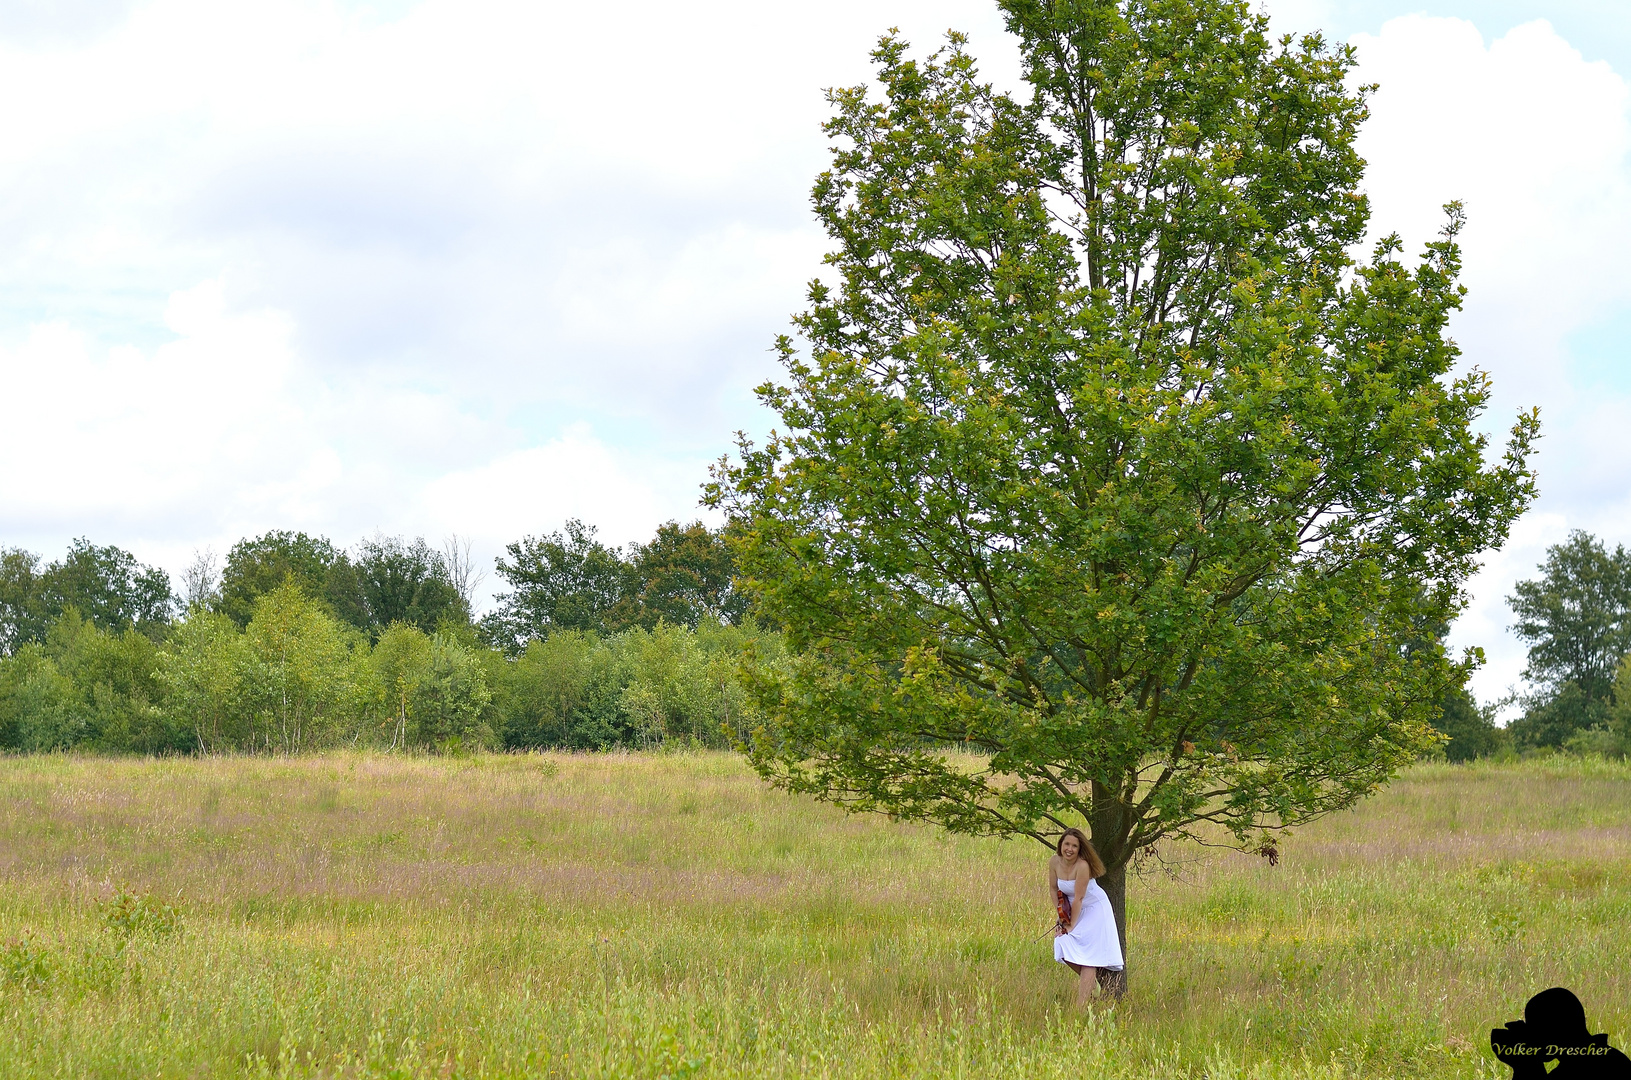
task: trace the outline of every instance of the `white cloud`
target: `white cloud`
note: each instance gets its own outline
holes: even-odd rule
[[[0,471],[0,502],[13,522],[32,523],[36,533],[78,534],[93,520],[150,559],[179,569],[196,546],[224,551],[235,539],[276,527],[330,532],[343,542],[377,530],[428,534],[433,541],[456,531],[490,554],[524,533],[546,531],[572,515],[600,525],[613,543],[644,538],[654,523],[669,517],[695,517],[697,462],[645,464],[605,447],[584,424],[539,448],[514,450],[515,435],[456,409],[454,402],[398,382],[325,377],[293,352],[291,320],[277,311],[229,312],[218,280],[173,295],[165,315],[174,339],[153,349],[99,347],[84,334],[57,324],[38,326],[23,343],[0,351],[12,406],[0,431],[0,457],[28,465]]]
[[[7,395],[0,451],[29,465],[0,475],[0,541],[53,552],[72,534],[125,545],[178,571],[194,548],[281,526],[326,532],[342,543],[373,531],[473,534],[479,552],[580,515],[615,543],[643,537],[662,519],[694,515],[697,486],[735,428],[765,426],[746,389],[772,370],[767,346],[799,302],[826,242],[808,216],[807,188],[825,160],[822,88],[864,79],[872,40],[891,24],[928,47],[951,25],[970,30],[982,68],[1004,86],[1016,83],[1016,51],[987,0],[844,0],[821,6],[716,3],[540,4],[508,0],[427,0],[388,20],[327,0],[79,0],[0,12],[0,383]],[[1362,80],[1382,83],[1363,137],[1376,223],[1417,245],[1437,228],[1441,202],[1465,199],[1468,308],[1453,326],[1469,360],[1495,375],[1494,431],[1521,405],[1543,406],[1542,503],[1480,576],[1454,642],[1490,652],[1476,688],[1489,698],[1517,679],[1523,650],[1504,633],[1504,596],[1569,526],[1631,542],[1631,457],[1620,452],[1631,417],[1631,362],[1581,351],[1584,332],[1628,314],[1631,199],[1626,82],[1536,21],[1487,43],[1467,21],[1405,16],[1357,38]],[[1327,20],[1330,0],[1280,0],[1275,17],[1300,26]]]
[[[277,526],[323,530],[342,542],[371,531],[495,530],[491,546],[580,514],[623,541],[647,534],[664,517],[692,515],[705,465],[760,418],[747,390],[771,370],[769,347],[818,268],[823,239],[808,216],[807,189],[825,160],[822,87],[865,78],[872,41],[891,24],[928,46],[953,24],[972,30],[987,67],[1013,81],[1013,52],[987,3],[847,0],[815,9],[746,3],[575,5],[496,0],[426,0],[387,20],[326,0],[76,2],[78,7],[24,18],[0,9],[0,378],[64,407],[30,416],[0,440],[16,447],[51,430],[66,447],[32,459],[31,476],[0,481],[0,541],[51,550],[79,532],[180,568],[190,548]],[[596,477],[582,486],[523,475],[529,466]],[[455,496],[460,485],[514,500],[509,507]]]
[[[126,521],[177,512],[217,493],[223,484],[255,484],[281,468],[267,453],[278,440],[294,449],[308,423],[292,392],[293,366],[288,319],[273,313],[225,315],[218,283],[209,282],[172,297],[165,319],[178,338],[150,352],[127,346],[99,350],[85,334],[59,324],[38,325],[23,344],[0,352],[11,402],[0,436],[0,454],[29,465],[0,472],[0,497],[15,518],[69,522],[112,514]]]
[[[1501,435],[1518,407],[1541,406],[1544,435],[1536,461],[1543,495],[1536,508],[1472,584],[1475,602],[1451,634],[1455,646],[1483,646],[1490,660],[1473,684],[1481,699],[1495,698],[1520,679],[1525,650],[1505,629],[1511,617],[1504,600],[1514,582],[1533,575],[1547,545],[1562,540],[1569,528],[1587,528],[1615,541],[1631,539],[1631,457],[1619,452],[1631,415],[1631,363],[1608,364],[1606,384],[1584,385],[1577,334],[1631,308],[1631,267],[1621,254],[1631,242],[1631,122],[1626,81],[1602,62],[1588,63],[1544,21],[1530,22],[1487,44],[1470,22],[1415,15],[1391,20],[1375,35],[1358,35],[1359,81],[1381,83],[1360,148],[1368,159],[1374,226],[1380,232],[1398,230],[1415,249],[1437,229],[1440,203],[1461,198],[1470,217],[1462,239],[1469,294],[1464,312],[1451,325],[1468,361],[1491,373],[1496,388],[1487,426]]]
[[[478,537],[515,539],[526,533],[539,533],[575,517],[599,528],[602,541],[618,544],[648,539],[654,522],[670,518],[686,521],[716,516],[698,510],[696,481],[670,465],[633,460],[602,443],[583,427],[574,427],[547,444],[510,453],[477,467],[441,476],[426,486],[421,495],[427,519],[443,523],[447,531],[468,531]]]

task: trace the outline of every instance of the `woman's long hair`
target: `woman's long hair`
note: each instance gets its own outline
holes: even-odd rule
[[[1079,845],[1078,857],[1086,861],[1089,868],[1091,877],[1095,879],[1102,877],[1106,871],[1102,860],[1089,840],[1079,829],[1072,827],[1066,829],[1061,835],[1055,849],[1060,852],[1062,858],[1062,841],[1067,837],[1077,838]]]

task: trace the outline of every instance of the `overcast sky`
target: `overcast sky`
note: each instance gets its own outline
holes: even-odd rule
[[[438,540],[456,529],[488,560],[507,542],[581,516],[614,543],[646,538],[661,520],[693,518],[707,463],[730,448],[732,431],[768,426],[751,395],[825,245],[808,212],[807,189],[825,159],[822,88],[865,79],[870,43],[891,24],[928,47],[950,26],[967,30],[989,78],[1013,86],[1017,56],[989,2],[844,0],[819,4],[438,2],[0,0],[0,460],[0,542],[57,556],[74,535],[123,546],[176,574],[199,549],[280,527],[325,533],[345,545],[378,530]],[[1631,543],[1631,368],[1623,341],[1631,326],[1631,120],[1627,119],[1631,24],[1617,0],[1282,1],[1268,7],[1282,30],[1320,29],[1358,46],[1361,79],[1382,84],[1363,141],[1377,232],[1400,231],[1414,248],[1436,229],[1445,200],[1465,200],[1468,304],[1453,329],[1467,356],[1496,379],[1490,430],[1503,431],[1520,405],[1542,407],[1541,500],[1479,579],[1454,641],[1489,652],[1474,689],[1487,700],[1517,681],[1524,653],[1507,633],[1506,594],[1571,527]]]

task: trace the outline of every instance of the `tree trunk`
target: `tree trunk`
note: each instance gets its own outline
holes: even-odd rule
[[[1126,992],[1128,981],[1125,894],[1126,864],[1132,853],[1124,850],[1131,826],[1129,810],[1114,791],[1096,780],[1092,786],[1091,841],[1106,866],[1106,872],[1098,881],[1109,899],[1115,920],[1124,966],[1120,972],[1099,970],[1100,987],[1119,998]]]
[[[1115,920],[1120,947],[1125,965],[1127,958],[1126,923],[1125,901],[1126,863],[1119,863],[1112,868],[1107,867],[1106,873],[1098,880],[1109,900]],[[1101,991],[1109,993],[1118,998],[1125,994],[1127,987],[1127,966],[1118,972],[1100,968],[1098,978]]]

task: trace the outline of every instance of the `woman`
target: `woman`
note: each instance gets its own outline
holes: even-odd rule
[[[1049,864],[1048,895],[1055,903],[1060,920],[1055,928],[1054,957],[1079,974],[1077,1002],[1084,1005],[1094,993],[1100,969],[1119,970],[1123,968],[1123,960],[1115,921],[1108,897],[1094,879],[1106,872],[1102,861],[1084,834],[1075,827],[1065,831]]]

